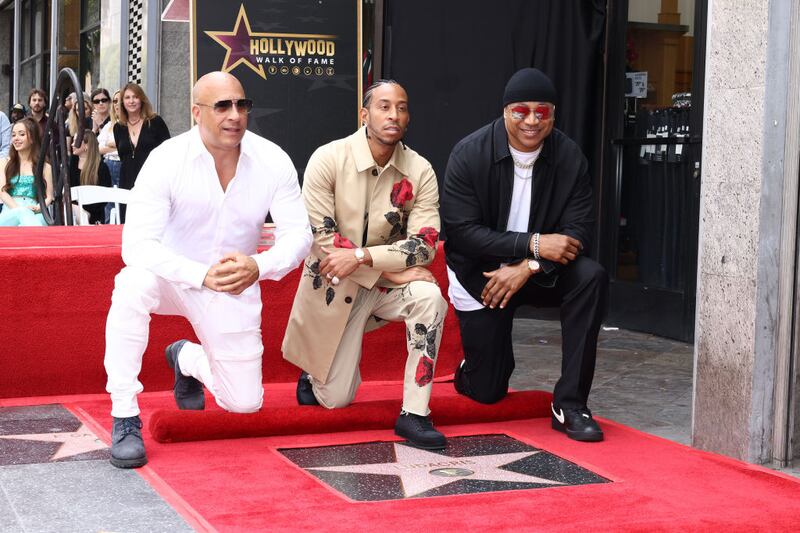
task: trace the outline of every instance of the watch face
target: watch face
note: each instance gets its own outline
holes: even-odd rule
[[[364,252],[361,248],[357,248],[354,252],[356,259],[359,261],[363,260],[365,256]]]
[[[534,260],[528,260],[528,268],[532,271],[538,271],[540,267],[540,265],[538,261]]]

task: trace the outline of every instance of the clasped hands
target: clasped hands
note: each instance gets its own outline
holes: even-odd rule
[[[258,280],[259,276],[259,267],[253,258],[235,251],[224,256],[208,270],[202,285],[216,292],[223,292],[238,295]]]
[[[503,309],[508,303],[511,297],[523,287],[530,277],[538,272],[534,272],[528,267],[527,260],[514,265],[506,265],[490,272],[482,273],[488,280],[481,294],[482,303],[492,309],[496,307]],[[539,258],[565,265],[576,258],[582,249],[582,244],[575,238],[561,234],[542,234],[539,239]]]
[[[335,284],[353,273],[359,265],[352,248],[333,248],[321,247],[322,252],[328,254],[321,260],[319,272],[321,276],[325,277]],[[414,266],[399,272],[382,272],[381,277],[393,284],[402,285],[415,281],[427,281],[433,283],[437,283],[436,279],[428,269],[420,266]],[[365,264],[371,264],[372,260],[368,249],[364,248],[365,254]]]

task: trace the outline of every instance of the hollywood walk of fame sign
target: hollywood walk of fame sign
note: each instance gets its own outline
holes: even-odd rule
[[[193,83],[205,73],[222,70],[237,77],[254,103],[247,128],[275,142],[289,154],[298,170],[304,168],[311,154],[318,146],[350,134],[357,128],[362,88],[361,57],[361,0],[243,0],[235,2],[221,2],[217,0],[192,0],[191,30]]]
[[[294,463],[352,500],[371,501],[510,490],[536,489],[556,486],[604,483],[608,480],[586,469],[550,453],[533,447],[505,435],[481,435],[450,438],[446,450],[434,452],[417,449],[401,442],[377,442],[349,445],[308,448],[279,449],[281,453]]]

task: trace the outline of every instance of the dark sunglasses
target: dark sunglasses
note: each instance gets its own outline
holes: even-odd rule
[[[246,99],[228,100],[220,100],[211,105],[201,103],[197,103],[197,105],[208,107],[211,107],[215,113],[220,114],[227,113],[235,105],[239,112],[248,113],[252,110],[253,104],[253,100],[244,98]]]
[[[94,99],[91,101],[95,104],[107,103],[110,101],[109,98],[101,98],[99,99]]]

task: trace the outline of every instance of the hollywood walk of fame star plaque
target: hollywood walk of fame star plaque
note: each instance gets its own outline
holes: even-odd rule
[[[70,412],[59,404],[37,406],[9,407],[0,408],[0,466],[25,464],[104,459],[109,458],[109,449],[94,433],[85,426]]]
[[[358,127],[362,88],[361,0],[242,0],[234,2],[221,2],[217,0],[192,0],[191,30],[193,83],[203,74],[220,70],[234,75],[242,84],[246,95],[255,102],[249,118],[248,129],[275,142],[289,154],[296,167],[303,168],[317,146],[350,134]]]
[[[561,486],[606,483],[610,480],[544,450],[536,448],[506,435],[479,435],[449,438],[447,449],[439,451],[427,451],[414,448],[402,442],[380,442],[307,448],[283,448],[278,450],[293,463],[351,500],[362,501],[375,501],[501,491],[536,489]]]

